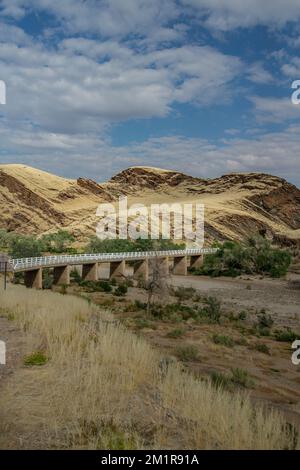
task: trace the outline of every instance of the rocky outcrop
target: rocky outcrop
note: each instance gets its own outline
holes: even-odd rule
[[[165,186],[172,188],[176,187],[183,183],[186,184],[198,184],[204,180],[183,174],[179,172],[167,170],[161,170],[149,167],[132,167],[121,172],[114,176],[109,182],[114,184],[120,187],[128,193],[134,193],[140,189],[161,189]]]
[[[129,196],[129,202],[149,204],[153,201],[157,203],[170,202],[202,202],[205,206],[205,235],[207,244],[215,240],[234,239],[242,239],[254,233],[263,233],[279,244],[296,246],[300,239],[300,190],[283,179],[275,176],[260,173],[234,174],[225,175],[214,179],[206,179],[189,176],[180,172],[147,167],[131,167],[114,176],[111,180],[100,184],[90,179],[69,180],[20,165],[0,165],[0,208],[1,214],[0,227],[24,233],[42,233],[60,228],[68,229],[81,241],[94,234],[97,222],[96,211],[99,204],[105,202],[116,204],[119,195]]]

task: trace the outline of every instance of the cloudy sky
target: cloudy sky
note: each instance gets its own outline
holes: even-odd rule
[[[86,176],[102,181],[128,166],[145,165],[176,169],[196,176],[213,177],[229,172],[260,171],[277,174],[300,186],[300,106],[291,103],[292,82],[300,78],[300,0],[130,0],[0,0],[0,77],[7,85],[7,105],[0,105],[0,162],[5,163],[24,163],[68,177]]]

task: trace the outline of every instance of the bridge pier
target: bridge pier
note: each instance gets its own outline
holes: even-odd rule
[[[54,274],[54,279],[53,281],[55,285],[69,285],[70,283],[70,266],[68,265],[64,266],[55,267],[53,272]]]
[[[194,268],[196,269],[202,267],[203,263],[203,255],[194,255],[196,256],[191,256],[190,261],[190,268]]]
[[[186,276],[187,274],[187,257],[185,256],[181,256],[183,257],[174,257],[174,261],[173,274],[177,275],[181,275]]]
[[[98,263],[94,263],[90,264],[83,264],[82,269],[82,279],[88,281],[97,281],[98,279]]]
[[[109,275],[109,279],[116,278],[125,278],[125,274],[126,274],[125,270],[126,266],[125,264],[125,260],[121,260],[123,261],[114,261],[110,262],[110,268]]]
[[[42,289],[43,286],[42,281],[42,268],[38,268],[38,269],[31,270],[29,271],[25,271],[24,282],[25,280],[25,285],[27,288],[31,288]]]
[[[169,274],[169,257],[165,257],[163,258],[159,258],[159,268],[162,276],[168,276]]]
[[[149,275],[149,263],[147,258],[144,260],[140,260],[135,262],[134,267],[134,273],[133,275],[134,279],[148,281]]]

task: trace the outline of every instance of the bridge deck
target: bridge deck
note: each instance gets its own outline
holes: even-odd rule
[[[22,272],[45,267],[56,267],[70,265],[74,265],[91,264],[101,262],[124,261],[122,260],[130,261],[168,257],[195,256],[205,254],[213,253],[218,250],[214,248],[204,248],[200,249],[173,250],[161,251],[132,252],[114,253],[81,254],[77,255],[64,255],[48,256],[32,258],[28,258],[10,259],[10,270],[14,272]]]

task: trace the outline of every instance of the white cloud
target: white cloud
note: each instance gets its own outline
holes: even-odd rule
[[[143,36],[159,25],[163,26],[167,25],[169,21],[178,17],[180,13],[176,0],[73,0],[2,0],[0,4],[3,8],[2,13],[4,15],[18,18],[30,10],[45,11],[53,15],[63,24],[65,31],[80,33],[97,33],[107,37],[125,36],[131,33],[139,34]]]
[[[113,146],[109,141],[98,136],[84,133],[75,135],[47,133],[36,129],[32,126],[28,125],[27,129],[22,128],[12,129],[4,125],[0,126],[0,138],[7,153],[1,152],[1,162],[20,162],[70,177],[86,176],[102,182],[119,171],[129,166],[144,165],[163,167],[177,170],[200,177],[216,177],[229,172],[262,172],[280,175],[299,186],[300,162],[299,156],[300,140],[300,126],[292,126],[281,132],[266,133],[253,138],[231,137],[220,143],[216,144],[204,139],[179,136],[168,136],[157,138],[151,138],[142,142],[132,142],[126,146]]]
[[[114,41],[100,42],[83,38],[63,40],[58,50],[47,50],[40,44],[21,47],[12,43],[0,43],[0,56],[1,78],[7,82],[7,105],[3,112],[6,118],[15,121],[28,120],[40,127],[52,132],[96,132],[112,122],[131,118],[160,117],[166,116],[175,102],[208,104],[223,99],[232,82],[241,72],[241,63],[238,58],[222,54],[210,47],[185,46],[144,53],[135,52],[125,45]]]
[[[247,27],[252,27],[256,25],[265,25],[275,27],[283,27],[288,21],[297,22],[300,18],[300,5],[299,0],[274,0],[270,1],[254,0],[228,0],[224,1],[216,0],[182,0],[182,3],[193,8],[199,14],[206,26],[214,30],[227,31],[238,28]]]
[[[267,122],[282,123],[289,120],[296,120],[300,118],[300,105],[296,105],[292,103],[291,98],[293,89],[292,91],[291,89],[290,96],[283,98],[274,98],[254,96],[249,98],[253,103],[255,107],[255,112],[258,122],[266,123]]]

